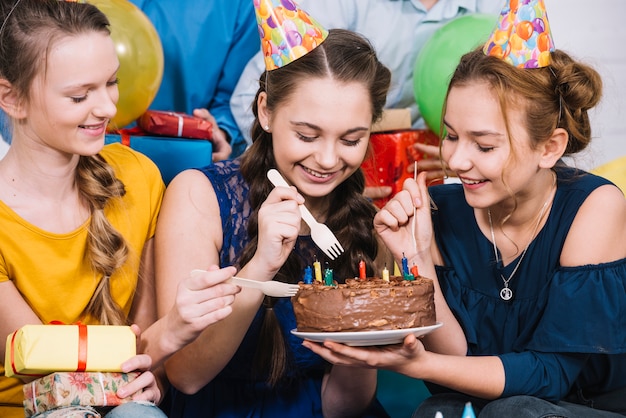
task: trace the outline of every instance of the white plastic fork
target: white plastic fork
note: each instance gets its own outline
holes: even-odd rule
[[[268,281],[264,282],[232,276],[229,280],[234,284],[244,287],[256,288],[262,291],[265,295],[275,297],[290,297],[295,295],[299,289],[299,285],[275,281]],[[195,269],[191,271],[192,276],[195,273],[206,273],[206,270],[199,269]]]
[[[263,282],[232,276],[232,283],[240,286],[254,288],[261,290],[265,295],[275,297],[292,297],[300,290],[298,285],[275,281],[267,281]]]
[[[345,251],[331,230],[325,224],[317,222],[308,209],[301,203],[299,207],[302,218],[307,224],[311,231],[311,238],[322,251],[332,260],[333,260],[339,256]],[[268,178],[275,187],[290,187],[281,175],[276,169],[270,169],[267,174]]]

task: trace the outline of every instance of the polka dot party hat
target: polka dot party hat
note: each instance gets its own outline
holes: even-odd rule
[[[537,68],[546,66],[550,64],[550,54],[555,48],[545,7],[544,0],[509,0],[501,12],[496,27],[484,47],[484,54],[495,56],[519,68]]]
[[[261,48],[264,54],[266,69],[270,71],[288,64],[311,51],[328,37],[328,31],[306,12],[298,7],[292,0],[253,0],[261,43]]]

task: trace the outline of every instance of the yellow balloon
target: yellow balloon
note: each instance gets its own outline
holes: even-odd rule
[[[163,74],[164,59],[162,46],[158,33],[148,18],[138,7],[126,0],[88,0],[106,15],[110,22],[111,36],[114,42],[120,64],[120,68],[118,73],[120,97],[117,106],[117,113],[110,123],[110,129],[122,128],[134,121],[147,110],[154,99],[160,86]]]

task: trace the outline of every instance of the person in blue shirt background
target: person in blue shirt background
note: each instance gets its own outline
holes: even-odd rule
[[[149,109],[176,111],[195,115],[214,122],[219,129],[214,130],[214,161],[240,155],[247,146],[230,110],[230,98],[241,73],[247,62],[260,48],[252,0],[201,0],[130,0],[146,14],[159,34],[164,52],[164,68],[162,84]]]

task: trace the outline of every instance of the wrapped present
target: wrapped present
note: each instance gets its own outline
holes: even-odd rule
[[[115,133],[110,133],[105,136],[105,144],[120,142],[147,156],[158,166],[165,184],[169,183],[175,175],[186,169],[203,167],[211,164],[213,147],[210,141],[202,139],[192,139],[158,136],[149,136],[140,128],[136,127],[129,129],[123,129]]]
[[[121,371],[121,364],[136,354],[136,336],[128,326],[80,325],[26,325],[9,335],[6,342],[5,369],[5,376],[10,377],[15,375],[39,377],[53,372],[74,371],[86,371],[117,372]]]
[[[417,161],[426,157],[417,151],[412,145],[418,142],[431,145],[439,145],[439,137],[429,130],[406,129],[393,131],[372,133],[370,137],[371,153],[361,166],[364,172],[367,186],[371,187],[382,186],[388,186],[392,188],[391,196],[401,190],[404,180],[413,176],[407,169]],[[382,207],[390,198],[384,198],[373,201],[378,207]]]
[[[119,388],[134,380],[140,374],[136,372],[126,373],[112,372],[61,372],[47,375],[23,386],[25,416],[30,417],[36,414],[59,407],[76,406],[92,406],[96,407],[115,406],[130,401],[133,397],[119,398],[116,393]]]
[[[201,139],[211,140],[213,136],[213,124],[207,120],[186,114],[177,112],[148,110],[138,118],[136,122],[139,127],[149,134],[154,134],[172,137],[179,137]]]
[[[387,108],[389,109],[384,109],[380,120],[373,125],[371,129],[371,133],[411,129],[411,113],[409,108]]]

